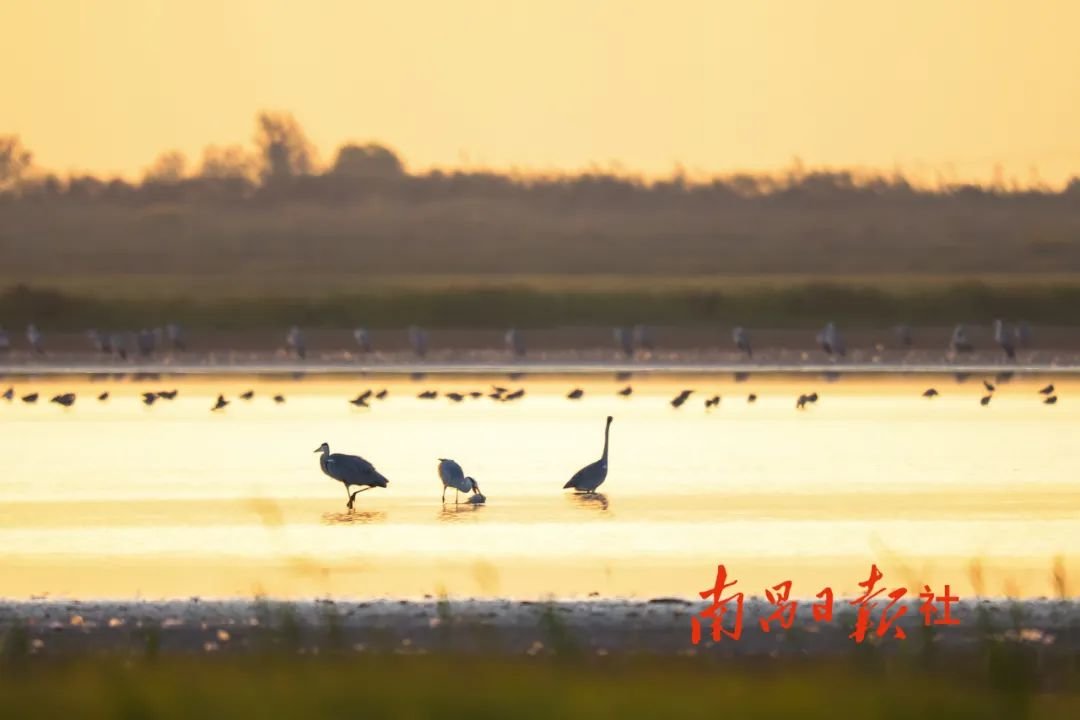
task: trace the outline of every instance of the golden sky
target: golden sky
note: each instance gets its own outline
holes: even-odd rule
[[[397,149],[413,169],[467,165],[542,171],[616,166],[632,172],[666,174],[679,162],[693,174],[786,167],[798,155],[806,165],[900,168],[917,175],[988,179],[999,162],[1006,177],[1058,183],[1080,169],[1080,3],[1069,0],[818,0],[656,0],[428,0],[2,0],[0,58],[4,70],[0,133],[18,133],[44,168],[137,175],[161,151],[175,147],[196,159],[205,144],[249,143],[258,109],[292,110],[326,160],[342,141],[376,139]]]

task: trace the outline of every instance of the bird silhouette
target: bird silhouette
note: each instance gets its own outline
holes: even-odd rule
[[[370,462],[358,456],[337,453],[331,455],[328,444],[324,443],[313,452],[320,453],[320,466],[324,474],[342,483],[345,487],[349,499],[347,505],[348,509],[353,510],[355,496],[359,493],[377,487],[384,488],[388,486],[388,479],[381,475]],[[362,489],[351,492],[351,487],[359,487]]]
[[[670,403],[674,408],[678,408],[682,406],[693,392],[692,390],[683,390],[675,398],[670,401]]]
[[[36,403],[39,397],[39,394],[35,392],[36,393],[31,393],[22,397],[21,400],[25,403]]]
[[[70,407],[74,404],[76,397],[74,393],[69,392],[54,396],[50,401],[51,402],[59,404],[65,407]]]
[[[445,397],[456,403],[460,403],[465,397],[463,394],[455,392],[450,392],[445,394]]]
[[[427,391],[423,391],[416,396],[420,399],[436,399],[438,395],[438,392],[434,390]]]
[[[375,394],[375,398],[379,400],[383,400],[387,397],[388,393],[388,389],[383,389]]]
[[[108,400],[110,395],[109,391],[105,391],[98,395],[97,400],[102,402]]]
[[[994,392],[996,389],[994,385],[988,381],[987,380],[983,380],[983,384],[987,391],[990,392]]]
[[[980,404],[983,406],[987,406],[991,403],[992,395],[985,395],[980,400]]]
[[[579,399],[583,396],[584,392],[581,388],[574,388],[567,396],[568,399],[575,400]]]
[[[747,403],[752,403],[756,402],[757,398],[757,395],[753,393],[750,393],[747,398]]]
[[[1057,396],[1052,395],[1044,399],[1044,404],[1052,405],[1057,403]]]
[[[1051,395],[1054,391],[1055,388],[1053,384],[1049,384],[1038,391],[1040,394],[1047,395]]]
[[[254,391],[249,389],[249,390],[244,392],[239,395],[240,398],[244,400],[251,400],[254,396]]]
[[[796,405],[796,409],[804,409],[809,399],[807,395],[801,393],[797,399]]]
[[[155,403],[158,398],[157,394],[152,392],[143,392],[142,395],[142,401],[146,406],[151,406]]]
[[[618,395],[625,397],[629,397],[633,392],[632,386],[628,386],[618,391]]]
[[[718,406],[720,404],[721,398],[718,394],[710,398],[705,399],[704,404],[705,408],[709,408]]]
[[[285,402],[285,398],[282,394],[278,394],[273,396],[273,401],[277,404],[281,404]]]
[[[510,401],[519,399],[525,396],[525,389],[519,389],[511,393],[505,395],[503,398],[504,401]]]
[[[219,394],[216,402],[210,411],[215,411],[220,410],[226,407],[229,403],[229,401],[225,399],[223,395]]]
[[[928,398],[932,398],[938,396],[939,392],[933,388],[928,388],[921,396]]]
[[[12,401],[14,397],[14,388],[10,387],[3,393],[3,399],[8,401]]]
[[[582,468],[564,485],[563,489],[573,488],[576,492],[595,493],[596,489],[605,481],[608,470],[608,456],[610,428],[613,420],[612,416],[608,416],[606,421],[603,453],[599,460]]]
[[[178,390],[174,390],[168,391],[160,391],[156,393],[157,397],[161,399],[170,400],[175,399],[178,394]]]
[[[440,458],[437,470],[443,485],[442,502],[445,503],[446,490],[451,487],[455,489],[455,505],[458,501],[458,496],[460,492],[480,494],[479,486],[473,478],[465,476],[461,467],[455,460]]]
[[[357,407],[369,407],[366,399],[363,395],[359,395],[354,399],[347,401]]]
[[[818,402],[818,393],[814,392],[806,396],[808,402],[812,404]]]

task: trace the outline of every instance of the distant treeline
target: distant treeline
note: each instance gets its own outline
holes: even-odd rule
[[[479,172],[409,172],[394,151],[376,144],[342,146],[330,163],[320,164],[297,122],[288,114],[259,114],[253,147],[209,147],[193,169],[178,152],[162,154],[139,182],[83,176],[61,178],[35,166],[30,152],[14,137],[0,137],[0,275],[9,280],[64,276],[147,274],[190,275],[221,274],[279,276],[285,286],[291,274],[430,275],[493,275],[509,273],[668,275],[692,274],[1027,273],[1080,271],[1080,178],[1060,190],[1007,187],[1003,184],[920,187],[902,177],[794,169],[783,176],[740,174],[699,181],[678,174],[652,181],[601,172],[545,177]]]

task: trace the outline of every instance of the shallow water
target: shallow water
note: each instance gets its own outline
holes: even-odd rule
[[[1046,379],[1001,384],[989,408],[980,406],[981,383],[950,378],[755,378],[739,384],[727,377],[635,378],[630,399],[613,394],[628,382],[592,378],[525,378],[517,381],[495,378],[242,380],[169,378],[153,382],[20,381],[15,392],[74,390],[81,395],[73,408],[0,402],[0,595],[97,597],[230,596],[416,596],[439,593],[479,596],[690,596],[712,585],[717,563],[725,563],[739,590],[755,594],[783,580],[794,580],[793,595],[810,596],[829,585],[840,595],[853,594],[877,562],[889,587],[950,586],[963,594],[1052,596],[1074,587],[1080,568],[1080,451],[1075,440],[1080,414],[1071,401],[1080,384],[1056,380],[1061,402],[1048,408],[1035,391]],[[326,440],[333,451],[362,454],[390,479],[390,487],[358,494],[355,513],[347,513],[343,487],[321,474],[313,449]],[[453,457],[481,484],[487,506],[442,505],[435,467],[439,457]],[[599,497],[577,497],[560,488],[579,467],[600,457],[607,414],[613,415],[609,477]],[[420,390],[488,390],[491,382],[528,391],[520,402],[419,400]],[[389,388],[389,398],[360,411],[344,401],[366,388]],[[180,397],[144,408],[137,394],[176,387]],[[822,399],[804,412],[793,409],[795,396],[815,389]],[[666,402],[682,387],[698,389],[678,411]],[[234,399],[223,413],[208,412],[218,391]],[[714,393],[724,396],[719,408],[706,412],[701,401]],[[587,391],[578,403],[563,398],[572,386]],[[919,397],[930,383],[943,393],[935,400]],[[249,386],[257,392],[250,403],[234,397]],[[91,398],[107,388],[113,395],[105,404]],[[288,396],[283,406],[269,400],[278,391]]]

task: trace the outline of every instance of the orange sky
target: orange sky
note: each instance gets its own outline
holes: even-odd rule
[[[160,151],[176,147],[196,159],[205,144],[248,143],[259,108],[292,110],[327,160],[342,141],[376,139],[395,147],[413,169],[461,165],[534,170],[579,169],[595,164],[651,174],[667,173],[678,162],[693,173],[785,167],[798,155],[807,165],[898,167],[929,180],[937,174],[988,180],[998,162],[1008,177],[1057,183],[1080,169],[1080,53],[1077,49],[1080,4],[1069,0],[823,1],[454,0],[304,0],[5,0],[0,6],[0,61],[4,70],[0,133],[18,132],[44,168],[137,175]]]

